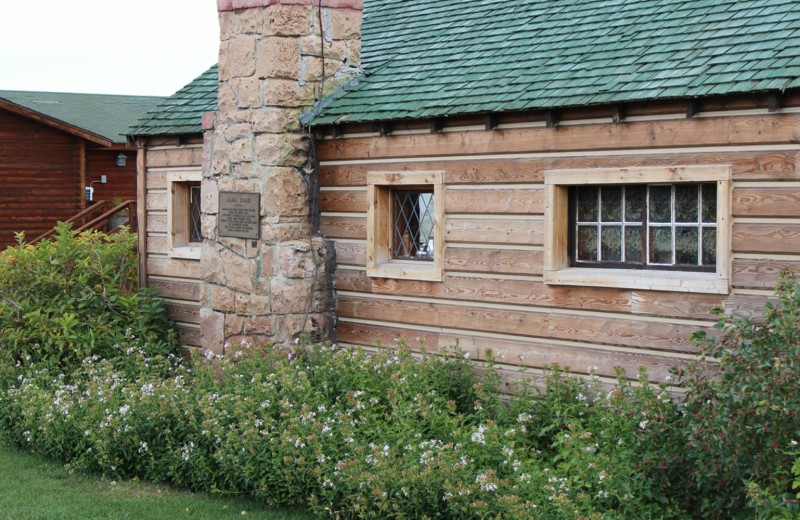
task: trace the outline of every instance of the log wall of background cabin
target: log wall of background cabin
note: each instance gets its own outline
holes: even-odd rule
[[[117,197],[124,200],[136,200],[136,149],[115,149],[87,148],[87,183],[93,183],[94,193],[94,200],[103,200],[110,201]],[[117,156],[123,152],[126,156],[126,165],[121,167],[116,165]],[[108,181],[104,184],[99,182],[101,175],[106,175]]]
[[[342,136],[333,139],[329,128],[318,142],[321,192],[321,231],[336,242],[337,339],[340,343],[374,347],[378,340],[386,347],[402,336],[415,348],[421,343],[430,351],[456,342],[476,360],[482,361],[489,347],[504,366],[504,374],[519,377],[520,364],[531,375],[553,362],[585,374],[591,365],[610,382],[618,365],[634,378],[639,367],[646,367],[652,381],[664,382],[671,366],[684,364],[698,354],[689,337],[693,331],[710,328],[716,320],[708,313],[716,305],[741,315],[759,314],[782,268],[800,268],[800,100],[793,98],[778,113],[768,113],[765,98],[704,102],[698,115],[688,119],[682,103],[627,108],[624,122],[613,124],[609,108],[563,114],[557,128],[545,128],[545,118],[501,117],[495,130],[486,130],[482,119],[445,122],[442,133],[431,133],[430,121],[395,126],[391,136],[382,137],[370,127],[345,126]],[[699,294],[545,285],[542,280],[544,221],[543,171],[554,169],[688,165],[729,163],[732,167],[732,287],[729,295]],[[366,276],[367,171],[443,171],[445,175],[445,271],[442,283],[374,278]]]
[[[0,209],[0,249],[15,243],[14,232],[25,231],[28,238],[34,238],[53,228],[58,220],[65,220],[81,209],[82,191],[78,170],[80,140],[72,135],[7,111],[0,110]]]
[[[147,285],[156,287],[167,302],[168,314],[176,323],[183,345],[200,347],[199,317],[201,280],[200,260],[173,258],[168,255],[167,174],[173,171],[202,171],[202,137],[184,139],[180,145],[175,138],[152,138],[147,141],[145,154],[146,172],[145,186],[146,192],[146,225],[140,225],[140,231],[146,228],[146,259]]]

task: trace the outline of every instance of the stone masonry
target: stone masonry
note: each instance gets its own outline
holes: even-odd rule
[[[324,95],[349,79],[360,64],[360,31],[362,0],[218,0],[221,40],[219,58],[219,92],[217,112],[204,117],[205,136],[201,210],[204,241],[201,253],[201,268],[204,280],[200,316],[203,349],[222,354],[225,346],[245,340],[288,344],[303,335],[315,340],[331,338],[333,327],[333,246],[316,230],[318,189],[310,136],[301,127],[298,117]],[[260,239],[221,237],[218,230],[219,192],[260,193]]]

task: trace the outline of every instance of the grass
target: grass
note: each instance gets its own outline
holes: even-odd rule
[[[245,498],[225,498],[179,491],[165,487],[137,481],[117,482],[93,476],[71,474],[61,465],[34,455],[23,453],[0,443],[0,520],[112,519],[161,520],[166,518],[194,520],[243,518],[265,520],[307,520],[313,518],[310,514],[298,510],[270,508],[263,504]]]

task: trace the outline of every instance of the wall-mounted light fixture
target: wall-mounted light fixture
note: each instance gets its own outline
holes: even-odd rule
[[[116,158],[116,164],[118,167],[122,167],[126,166],[127,156],[123,153],[119,153]]]

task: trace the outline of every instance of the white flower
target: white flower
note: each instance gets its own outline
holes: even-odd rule
[[[420,458],[420,464],[425,465],[426,465],[433,461],[434,457],[433,456],[433,451],[429,450],[424,452],[423,453]]]
[[[479,426],[478,430],[471,435],[471,438],[472,442],[480,444],[485,445],[485,440],[484,433],[485,429],[483,425]]]
[[[498,489],[497,484],[488,480],[487,474],[481,474],[476,477],[476,481],[474,481],[480,485],[481,490],[486,491],[494,491]]]

